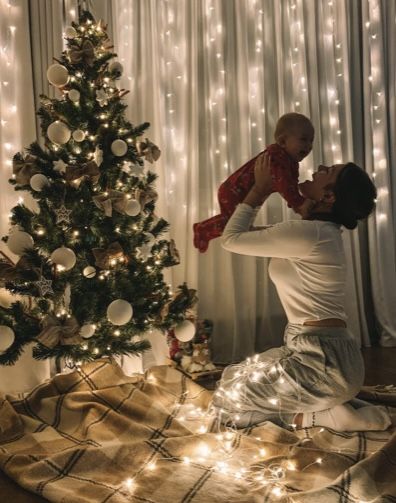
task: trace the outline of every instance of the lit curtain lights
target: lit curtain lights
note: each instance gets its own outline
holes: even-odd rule
[[[192,225],[196,218],[196,205],[192,204],[199,182],[197,169],[199,152],[195,147],[198,143],[198,110],[197,41],[196,2],[185,2],[182,7],[179,2],[158,0],[151,0],[144,2],[132,2],[125,0],[117,0],[112,4],[114,23],[114,41],[115,49],[124,68],[122,86],[131,92],[125,97],[130,120],[134,123],[148,121],[151,125],[146,135],[161,148],[162,154],[155,167],[158,178],[159,199],[156,206],[156,213],[170,222],[170,236],[175,239],[181,258],[181,265],[170,271],[168,279],[173,287],[185,281],[196,286],[197,269],[188,257],[193,256]]]
[[[226,111],[225,72],[225,51],[223,26],[220,21],[222,17],[222,3],[211,0],[205,0],[202,4],[202,20],[204,24],[204,31],[203,36],[205,40],[204,49],[207,55],[204,61],[204,93],[206,104],[207,123],[211,125],[207,130],[207,141],[209,149],[208,161],[210,165],[218,169],[211,169],[212,183],[218,186],[230,173],[228,156],[227,115]],[[211,199],[209,217],[218,213],[217,192],[211,192]]]
[[[16,54],[15,39],[17,26],[16,23],[18,16],[17,9],[12,5],[10,1],[0,1],[0,8],[0,108],[0,151],[2,171],[1,182],[2,187],[6,186],[8,179],[11,175],[12,159],[13,154],[19,146],[21,141],[21,133],[18,118],[17,86],[14,85],[18,77],[18,65],[16,64]],[[1,198],[1,235],[6,233],[8,222],[8,211],[9,207],[4,205],[3,198]]]
[[[207,253],[200,255],[192,246],[192,223],[209,217],[218,212],[217,191],[219,184],[233,171],[272,142],[275,123],[279,116],[288,111],[302,112],[311,118],[316,131],[313,153],[301,163],[300,180],[306,179],[318,164],[330,164],[353,159],[357,148],[351,106],[354,91],[351,87],[350,71],[357,68],[359,48],[350,44],[350,3],[345,0],[285,0],[281,2],[269,0],[180,2],[175,0],[133,1],[118,0],[114,5],[116,48],[124,65],[125,87],[131,91],[127,98],[132,121],[149,120],[152,125],[149,133],[164,152],[157,170],[160,184],[164,183],[158,211],[171,222],[170,234],[176,241],[182,254],[182,265],[173,271],[172,284],[184,279],[198,288],[201,315],[213,319],[219,339],[214,345],[218,361],[238,360],[250,354],[254,348],[279,344],[284,321],[283,312],[268,278],[265,262],[242,256],[231,256],[222,250],[218,240],[213,240]],[[363,344],[370,344],[365,315],[363,283],[359,265],[361,252],[358,231],[352,233],[344,232],[348,270],[347,307],[350,329]],[[276,196],[272,196],[260,216],[261,223],[270,223],[297,216]],[[212,299],[221,299],[222,309]],[[375,123],[375,127],[384,127],[384,123]]]
[[[21,148],[24,143],[31,141],[34,133],[34,114],[32,97],[26,89],[32,89],[30,51],[29,41],[26,37],[27,13],[28,8],[25,2],[17,2],[13,0],[0,0],[0,150],[1,172],[1,188],[0,209],[1,213],[0,232],[0,238],[8,233],[8,221],[10,208],[17,203],[20,194],[16,193],[8,182],[12,175],[12,159],[15,153]]]
[[[10,209],[20,202],[26,201],[25,193],[15,191],[8,181],[12,176],[12,157],[35,138],[35,119],[33,98],[32,69],[31,54],[29,37],[28,2],[21,0],[0,0],[0,185],[1,189],[0,206],[0,238],[8,234],[10,225],[9,220]],[[0,381],[2,391],[7,393],[22,392],[30,390],[50,377],[50,365],[48,361],[44,362],[33,359],[31,352],[31,346],[27,346],[16,365],[0,367]],[[2,305],[8,305],[15,300],[6,290],[0,288],[0,301]],[[7,256],[11,255],[8,248],[2,240],[0,248]],[[16,255],[9,258],[17,259]]]
[[[391,184],[391,167],[389,163],[390,157],[387,132],[390,128],[390,122],[388,113],[393,96],[387,96],[385,90],[385,81],[387,73],[387,65],[384,57],[385,49],[385,42],[382,29],[387,15],[386,4],[382,4],[377,0],[369,0],[364,3],[362,20],[363,44],[364,107],[365,111],[365,132],[366,156],[365,161],[367,169],[374,179],[378,191],[375,215],[369,222],[369,237],[371,276],[375,312],[381,327],[381,344],[385,346],[396,346],[396,292],[394,286],[396,280],[395,263],[395,233],[390,196]],[[396,16],[394,28],[396,28]]]

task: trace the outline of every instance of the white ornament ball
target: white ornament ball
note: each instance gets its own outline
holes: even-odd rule
[[[77,142],[79,142],[83,141],[85,137],[85,132],[79,129],[77,130],[75,130],[72,135],[73,139]]]
[[[85,324],[87,325],[83,325],[80,329],[80,333],[81,337],[85,338],[89,338],[93,336],[95,332],[96,328],[96,325],[92,324]]]
[[[1,353],[8,349],[13,343],[15,339],[15,335],[13,330],[9,327],[1,324],[0,329],[0,353]]]
[[[74,27],[70,26],[68,26],[67,28],[66,26],[64,33],[65,37],[69,39],[73,39],[77,36],[77,32]]]
[[[124,209],[125,213],[130,216],[136,216],[140,213],[141,209],[141,206],[139,202],[135,199],[131,199],[127,201],[127,202]]]
[[[123,72],[123,68],[122,64],[117,61],[114,61],[110,63],[108,68],[111,73],[116,72],[121,74]]]
[[[69,74],[67,68],[62,65],[58,64],[53,64],[48,68],[47,73],[47,78],[49,82],[53,85],[57,87],[61,87],[67,84],[69,78]]]
[[[112,142],[111,146],[111,150],[114,155],[120,157],[125,155],[127,151],[128,147],[126,142],[124,140],[118,139]]]
[[[190,341],[194,336],[196,331],[195,326],[192,322],[188,320],[184,320],[184,321],[177,325],[174,329],[175,336],[179,341],[184,342]]]
[[[10,251],[16,255],[22,255],[26,249],[32,249],[34,245],[34,241],[32,237],[27,233],[23,231],[14,231],[9,237],[7,241],[7,245]]]
[[[31,177],[30,181],[30,185],[32,189],[38,192],[40,192],[45,186],[49,185],[49,181],[47,177],[45,175],[41,174],[36,174]]]
[[[60,144],[64,144],[69,141],[71,136],[71,132],[67,125],[60,121],[55,121],[49,125],[47,131],[47,135],[50,140],[54,143]]]
[[[83,270],[83,276],[87,278],[92,278],[96,276],[96,268],[92,266],[86,266]]]
[[[69,99],[73,102],[78,102],[80,98],[80,92],[76,89],[71,89],[68,93],[68,95]]]
[[[69,248],[63,246],[53,251],[50,257],[52,262],[57,265],[62,266],[65,270],[69,270],[73,268],[76,262],[76,257],[74,251]]]
[[[123,325],[129,322],[132,317],[133,313],[133,309],[130,303],[121,299],[119,299],[114,301],[108,306],[107,311],[107,317],[110,322],[115,325]]]

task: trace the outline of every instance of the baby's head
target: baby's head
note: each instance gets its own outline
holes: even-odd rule
[[[275,140],[295,161],[299,162],[307,156],[312,149],[312,145],[314,137],[314,128],[310,120],[302,114],[296,113],[287,113],[279,118],[275,130]]]

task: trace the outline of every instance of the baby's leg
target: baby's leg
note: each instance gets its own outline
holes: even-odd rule
[[[244,198],[246,194],[242,193],[239,188],[231,183],[229,179],[220,185],[218,192],[218,200],[222,215],[228,220],[233,213],[237,205],[241,203]]]

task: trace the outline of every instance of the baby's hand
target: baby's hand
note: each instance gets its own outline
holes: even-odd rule
[[[305,199],[305,200],[301,206],[297,208],[294,208],[295,211],[301,215],[303,219],[309,217],[312,209],[316,202],[310,199]]]

